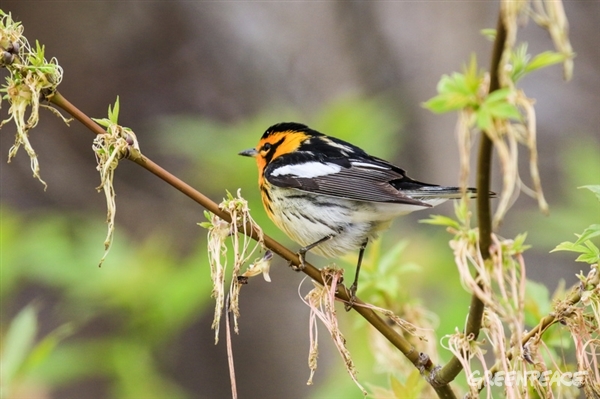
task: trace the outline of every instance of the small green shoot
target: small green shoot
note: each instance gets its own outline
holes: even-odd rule
[[[480,88],[484,79],[484,72],[478,68],[476,56],[472,55],[469,65],[463,68],[463,73],[453,73],[451,76],[443,75],[437,86],[438,95],[424,103],[424,107],[435,113],[444,113],[459,110],[465,108],[477,108],[481,102],[480,93]]]
[[[561,243],[549,252],[566,251],[581,253],[575,261],[593,264],[600,263],[600,249],[591,240],[596,237],[600,236],[600,224],[592,224],[583,230],[582,234],[576,234],[577,240],[573,242],[566,241]],[[596,197],[600,203],[600,185],[589,185],[580,187],[587,189],[596,195]]]

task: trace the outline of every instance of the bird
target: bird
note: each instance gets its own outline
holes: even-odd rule
[[[420,182],[407,176],[406,171],[383,159],[370,155],[360,148],[346,141],[326,135],[303,124],[294,122],[282,122],[269,127],[261,137],[256,147],[241,151],[239,155],[255,158],[258,170],[258,181],[262,202],[268,216],[290,239],[302,246],[298,251],[299,265],[295,270],[303,270],[305,263],[307,251],[328,258],[337,258],[352,251],[359,251],[354,280],[348,291],[350,300],[345,309],[350,310],[356,300],[359,273],[364,253],[368,243],[389,227],[395,218],[412,212],[431,208],[451,199],[458,199],[465,195],[473,197],[477,190],[472,188],[449,187]]]

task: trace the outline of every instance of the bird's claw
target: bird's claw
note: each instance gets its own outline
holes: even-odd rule
[[[348,290],[349,301],[344,305],[344,307],[347,312],[351,310],[353,307],[357,299],[356,294],[357,290],[357,286],[356,283],[353,283]]]
[[[298,253],[299,260],[299,264],[297,265],[290,261],[289,264],[292,269],[293,270],[297,272],[304,270],[305,266],[305,258],[304,260],[305,254],[301,252]]]

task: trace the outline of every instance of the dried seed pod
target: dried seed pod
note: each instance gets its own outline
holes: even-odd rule
[[[15,55],[7,51],[3,51],[1,57],[1,61],[3,66],[6,65],[10,65],[14,60]]]
[[[20,46],[18,42],[12,42],[7,46],[6,51],[12,54],[18,54],[20,47]]]

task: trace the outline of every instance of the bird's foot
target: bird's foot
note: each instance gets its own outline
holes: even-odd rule
[[[357,299],[356,295],[357,289],[357,284],[353,283],[348,290],[349,301],[344,305],[344,307],[347,312],[351,310],[353,307]]]
[[[305,251],[300,250],[297,254],[299,259],[299,264],[297,265],[290,261],[289,265],[294,271],[299,272],[305,269]]]

